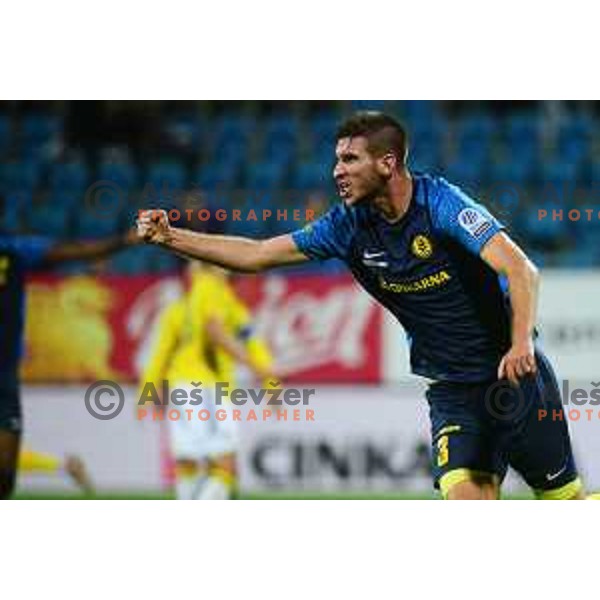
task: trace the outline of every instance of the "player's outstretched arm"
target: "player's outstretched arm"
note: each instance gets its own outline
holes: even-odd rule
[[[299,251],[290,234],[263,240],[256,240],[240,237],[197,233],[187,229],[170,227],[166,212],[162,210],[147,210],[140,212],[137,221],[138,236],[145,241],[156,244],[189,258],[202,260],[232,270],[243,272],[256,272],[277,266],[292,264],[308,260],[306,256]]]
[[[104,258],[129,246],[139,243],[135,230],[131,230],[124,234],[104,239],[85,241],[61,242],[55,244],[50,247],[43,258],[43,262],[47,264],[52,264],[71,261],[91,261]]]
[[[493,268],[496,272],[506,276],[508,281],[512,311],[512,347],[499,364],[498,378],[506,377],[515,383],[524,375],[535,372],[536,368],[533,341],[533,335],[536,317],[539,282],[539,274],[537,269],[515,242],[505,232],[499,232],[492,237],[483,248],[481,254],[483,260]]]

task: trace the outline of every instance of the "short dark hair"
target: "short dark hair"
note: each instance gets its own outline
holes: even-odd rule
[[[407,156],[408,144],[408,137],[405,129],[395,118],[378,111],[358,111],[344,121],[339,127],[336,134],[336,140],[348,137],[357,137],[361,136],[367,138],[369,152],[376,155],[382,155],[388,152],[393,152],[401,165],[405,165]]]

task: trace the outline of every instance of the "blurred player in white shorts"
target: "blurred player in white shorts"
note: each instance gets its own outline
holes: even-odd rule
[[[232,420],[231,406],[227,401],[219,406],[215,405],[215,383],[226,382],[233,388],[233,374],[236,362],[246,365],[261,382],[270,379],[272,359],[264,344],[249,334],[249,313],[234,293],[221,270],[192,262],[185,279],[186,291],[182,297],[166,308],[160,319],[158,336],[141,383],[141,389],[150,381],[158,392],[162,389],[162,381],[167,379],[171,393],[175,388],[185,391],[183,404],[171,402],[166,413],[169,426],[171,447],[175,462],[176,494],[178,499],[226,499],[235,497],[237,490],[237,472],[236,457],[238,442],[236,423]]]

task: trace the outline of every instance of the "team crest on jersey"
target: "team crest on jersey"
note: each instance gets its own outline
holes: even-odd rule
[[[492,226],[489,218],[480,211],[474,208],[464,208],[458,215],[458,222],[464,229],[474,237],[477,238],[486,233]]]
[[[428,237],[422,234],[417,234],[413,239],[411,245],[411,251],[417,258],[424,259],[430,258],[433,252],[433,247],[432,243]]]

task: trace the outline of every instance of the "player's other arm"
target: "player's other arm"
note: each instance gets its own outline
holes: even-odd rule
[[[498,273],[504,275],[508,281],[512,311],[512,346],[499,365],[498,378],[506,377],[514,383],[521,377],[528,373],[533,373],[536,369],[533,340],[533,333],[535,325],[539,285],[539,273],[536,267],[514,241],[505,232],[497,232],[484,246],[481,251],[481,258]]]
[[[74,261],[89,261],[98,260],[106,257],[131,245],[138,243],[138,239],[134,229],[123,235],[111,237],[106,239],[85,241],[61,242],[56,243],[50,246],[43,256],[42,262],[49,265],[63,262]]]
[[[291,235],[284,235],[264,240],[255,240],[241,237],[204,234],[185,229],[171,227],[165,212],[161,210],[150,210],[141,212],[137,221],[138,236],[148,242],[154,243],[189,258],[202,260],[232,270],[243,272],[258,272],[272,267],[302,262],[308,259],[297,247]]]
[[[432,210],[434,222],[441,231],[459,243],[470,252],[480,257],[496,272],[505,276],[508,282],[512,308],[511,347],[502,359],[498,369],[498,377],[517,383],[519,377],[536,370],[533,340],[533,334],[536,312],[539,276],[537,270],[525,254],[505,232],[502,224],[493,217],[485,207],[475,202],[457,187],[440,180],[437,185],[437,192],[432,201]]]
[[[228,353],[237,361],[249,367],[259,380],[266,381],[273,376],[273,372],[260,361],[255,359],[255,356],[249,351],[245,345],[229,333],[225,325],[220,317],[216,316],[208,320],[206,326],[207,334],[213,344],[222,348]]]

